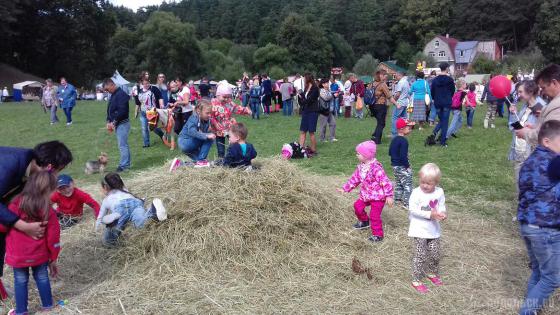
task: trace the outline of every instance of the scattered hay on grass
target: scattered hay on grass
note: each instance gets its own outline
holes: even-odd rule
[[[62,235],[64,248],[60,260],[63,279],[54,285],[57,296],[70,300],[70,310],[78,309],[85,314],[123,314],[123,309],[128,314],[286,313],[421,314],[513,314],[523,294],[526,279],[529,273],[525,252],[519,239],[511,235],[515,227],[482,218],[455,207],[449,195],[449,220],[443,223],[443,254],[441,272],[445,285],[424,296],[416,294],[410,285],[411,242],[407,236],[408,225],[407,212],[399,208],[386,208],[383,214],[386,237],[381,244],[371,244],[366,241],[369,231],[352,231],[351,226],[355,219],[352,208],[353,195],[345,197],[337,194],[335,190],[345,179],[311,175],[286,161],[269,159],[260,172],[246,173],[238,170],[222,169],[184,169],[170,175],[162,168],[142,172],[126,183],[139,196],[162,198],[170,211],[167,222],[149,225],[143,230],[126,230],[123,247],[113,250],[103,249],[100,244],[100,235],[93,233],[90,219]],[[558,313],[558,307],[546,310],[550,314]]]

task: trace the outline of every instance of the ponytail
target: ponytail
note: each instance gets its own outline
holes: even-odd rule
[[[132,196],[137,199],[142,200],[144,199],[138,197],[126,190],[124,183],[122,179],[118,173],[111,172],[104,176],[101,182],[101,185],[104,189],[108,191],[115,190],[132,195]]]
[[[35,173],[30,176],[21,193],[21,198],[20,209],[26,214],[29,219],[36,221],[44,221],[48,220],[49,209],[50,205],[50,195],[56,190],[57,180],[56,176],[50,171],[40,171]]]

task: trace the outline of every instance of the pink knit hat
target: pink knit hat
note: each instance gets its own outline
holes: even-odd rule
[[[232,95],[232,89],[229,83],[225,80],[219,82],[217,88],[216,92],[216,96],[228,95]]]
[[[376,157],[376,143],[373,141],[369,140],[361,143],[356,146],[356,152],[368,159],[372,159]]]

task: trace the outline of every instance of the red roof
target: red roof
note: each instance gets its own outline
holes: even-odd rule
[[[453,56],[453,59],[455,59],[455,54],[454,56],[455,48],[456,46],[459,41],[456,39],[452,37],[448,37],[439,35],[437,35],[438,38],[444,42],[447,43],[450,49]]]

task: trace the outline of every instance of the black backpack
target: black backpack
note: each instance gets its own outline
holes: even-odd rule
[[[375,88],[371,88],[373,89],[366,89],[364,95],[364,103],[367,105],[374,105],[376,101],[375,92]]]

